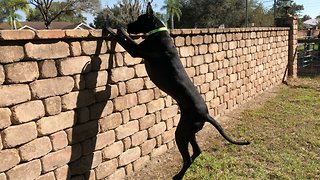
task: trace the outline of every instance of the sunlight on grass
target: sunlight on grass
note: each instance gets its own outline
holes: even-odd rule
[[[277,179],[320,179],[320,89],[303,87],[288,87],[280,91],[276,97],[269,100],[260,108],[243,112],[241,119],[241,123],[237,124],[234,129],[228,130],[232,137],[243,137],[248,138],[253,142],[248,146],[238,146],[226,144],[215,145],[215,151],[201,154],[189,169],[185,177],[186,180],[207,179]],[[319,82],[318,80],[313,80]]]

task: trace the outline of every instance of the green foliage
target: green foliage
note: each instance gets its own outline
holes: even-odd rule
[[[274,21],[274,18],[273,11],[269,10],[264,7],[262,3],[257,3],[252,1],[251,3],[249,17],[249,22],[253,23],[255,27],[256,26],[268,26],[273,25]]]
[[[76,11],[76,9],[72,11],[66,11],[64,12],[53,21],[68,22],[80,23],[85,21],[86,19],[82,14],[80,10],[78,8]],[[43,18],[39,9],[29,9],[29,12],[26,18],[27,21],[42,21],[43,19]],[[52,2],[51,9],[50,9],[52,14],[57,14],[65,5],[65,3],[63,2]]]
[[[48,29],[52,21],[59,19],[57,18],[61,18],[63,19],[67,17],[60,17],[62,14],[77,18],[78,19],[84,19],[83,17],[78,14],[81,12],[87,12],[92,13],[98,11],[100,8],[100,0],[67,0],[56,3],[51,0],[29,0],[29,3],[35,6],[36,8],[40,13],[43,21]],[[67,18],[70,19],[70,17]]]
[[[176,26],[180,28],[203,28],[218,27],[222,25],[225,27],[241,27],[245,26],[245,15],[246,7],[245,0],[178,0],[182,4],[181,11],[183,15],[180,22],[176,23]],[[274,8],[268,9],[261,3],[257,0],[250,0],[248,5],[249,25],[260,26],[270,26],[274,25]],[[296,15],[303,9],[303,6],[292,3],[292,8],[289,9],[289,13]],[[278,17],[285,13],[285,9],[278,5],[276,17]]]
[[[164,24],[165,24],[169,23],[167,22],[168,20],[168,15],[167,14],[163,14],[159,12],[155,12],[155,16],[159,18]]]
[[[302,22],[307,20],[312,19],[311,16],[307,15],[305,15],[301,18]]]
[[[170,26],[173,30],[174,28],[174,18],[176,17],[179,22],[182,15],[182,10],[181,12],[182,4],[177,0],[165,0],[164,3],[165,5],[160,9],[162,10],[166,10],[167,14],[170,18]]]
[[[1,19],[0,21],[4,21],[5,18],[8,23],[9,23],[12,29],[16,29],[17,28],[17,24],[22,18],[22,16],[17,13],[17,10],[21,10],[25,12],[27,15],[29,7],[28,2],[27,0],[0,0],[0,13],[1,11],[0,19]]]
[[[120,0],[122,1],[117,4],[116,4],[112,7],[108,7],[106,8],[97,15],[94,20],[94,24],[96,28],[102,28],[106,26],[107,25],[113,28],[127,27],[126,26],[127,24],[136,20],[138,16],[142,13],[142,2],[141,4],[139,0]]]
[[[253,142],[247,146],[224,145],[215,143],[214,145],[216,149],[212,152],[202,154],[189,169],[185,178],[186,180],[195,179],[263,179],[320,179],[320,158],[319,160],[320,138],[319,124],[320,116],[320,92],[317,87],[319,86],[320,80],[312,79],[303,79],[298,87],[286,87],[278,92],[278,95],[270,99],[261,107],[243,112],[239,121],[235,128],[230,131],[233,137],[248,137]]]
[[[301,11],[304,10],[304,9],[303,5],[299,5],[294,2],[291,0],[290,2],[290,6],[288,10],[288,13],[294,16],[298,16]],[[285,5],[284,0],[278,0],[277,3],[277,8],[278,6],[277,13],[277,17],[285,16],[286,14],[286,9]]]
[[[180,22],[176,24],[178,27],[189,28],[198,28],[217,27],[223,24],[227,27],[238,27],[244,25],[245,13],[245,1],[241,0],[179,0],[183,6],[181,9],[183,15]]]

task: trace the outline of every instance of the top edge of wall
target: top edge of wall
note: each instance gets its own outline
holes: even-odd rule
[[[37,31],[29,30],[0,30],[0,41],[13,40],[31,40],[60,39],[65,39],[88,38],[99,38],[104,37],[106,38],[110,36],[100,28],[96,30],[35,30]],[[249,28],[226,28],[222,29],[214,28],[209,28],[187,29],[176,29],[170,30],[170,34],[174,36],[181,35],[194,35],[224,33],[232,33],[262,31],[287,31],[291,28],[287,27],[253,27]],[[133,36],[141,37],[144,35],[141,34]]]

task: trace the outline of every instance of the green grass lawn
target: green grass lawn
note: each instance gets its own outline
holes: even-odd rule
[[[251,140],[250,146],[241,146],[231,145],[227,143],[223,144],[218,141],[212,142],[212,149],[201,154],[189,169],[185,177],[186,180],[193,179],[197,180],[202,179],[210,180],[217,179],[307,179],[320,179],[320,89],[316,87],[320,84],[320,80],[305,79],[302,86],[294,87],[287,87],[279,91],[276,97],[270,99],[261,107],[243,112],[241,116],[241,123],[236,125],[234,129],[228,130],[232,137],[244,137]]]
[[[310,44],[310,48],[314,50],[319,50],[319,44]],[[298,52],[299,51],[305,50],[305,45],[303,44],[299,44],[297,48]]]

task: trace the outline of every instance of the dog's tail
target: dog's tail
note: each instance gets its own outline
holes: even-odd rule
[[[227,135],[225,133],[223,129],[219,123],[213,118],[212,118],[208,113],[207,118],[208,116],[207,121],[208,122],[213,125],[224,138],[228,141],[233,144],[240,145],[247,145],[251,143],[248,141],[236,141],[232,139]]]

